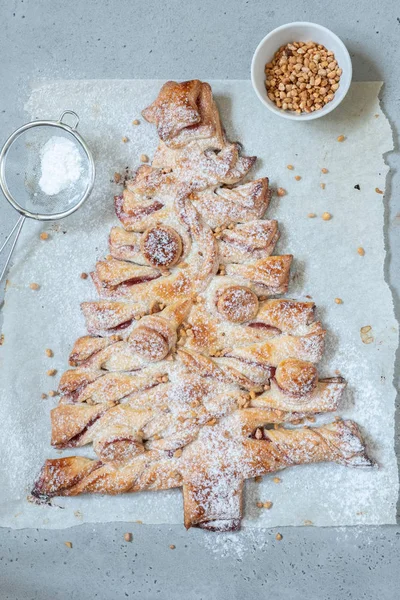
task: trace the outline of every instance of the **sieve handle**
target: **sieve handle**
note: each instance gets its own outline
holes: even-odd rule
[[[58,121],[60,124],[67,125],[73,130],[76,130],[78,126],[80,120],[79,117],[76,112],[75,112],[71,110],[65,110],[60,116],[59,121]],[[73,125],[68,125],[68,123],[64,122],[63,123],[63,119],[66,114],[72,115],[72,116],[76,118]]]
[[[9,241],[11,241],[13,234],[15,233],[10,250],[5,263],[2,271],[0,275],[0,282],[1,282],[6,272],[9,263],[16,245],[18,239],[22,229],[22,227],[26,219],[22,214],[16,223],[7,237],[0,249],[0,254],[2,253]]]

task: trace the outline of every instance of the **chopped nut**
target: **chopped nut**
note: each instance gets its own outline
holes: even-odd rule
[[[182,456],[183,450],[180,448],[176,450],[173,455],[175,459],[176,458],[180,458]]]
[[[124,540],[127,542],[132,542],[133,537],[131,532],[130,534],[129,532],[124,534]]]
[[[136,126],[140,124],[140,121],[138,119],[134,119],[132,122],[132,124]]]
[[[55,356],[54,355],[53,351],[50,349],[46,349],[45,352],[46,356],[51,357]]]
[[[316,422],[316,418],[314,416],[310,415],[309,415],[306,417],[307,421],[314,423]]]
[[[114,181],[117,185],[121,180],[121,174],[117,172],[115,172],[114,175]]]
[[[304,525],[308,525],[307,526],[313,525],[313,522],[310,520],[304,520]]]
[[[39,234],[41,235],[39,236],[41,240],[47,240],[49,238],[49,234],[47,232],[43,232]]]
[[[296,181],[300,181],[301,180],[301,176],[297,175],[296,174],[295,179]]]
[[[325,174],[328,173],[328,169],[327,168],[323,168],[322,167],[321,172]]]
[[[275,538],[277,541],[281,541],[283,538],[282,534],[278,533],[277,533],[275,537]]]
[[[360,246],[357,250],[357,251],[360,256],[364,256],[365,254],[365,250],[361,247]]]
[[[288,164],[287,167],[287,169],[292,170],[294,169],[294,166],[290,164]]]
[[[148,161],[149,163],[149,158],[146,154],[142,154],[140,157],[141,162],[147,163]]]
[[[46,399],[48,397],[46,393],[42,393],[41,396],[42,399]]]
[[[343,302],[344,301],[340,298],[335,298],[335,303],[338,304],[342,304]]]
[[[263,508],[263,503],[261,502],[257,502],[256,504],[258,508]]]
[[[164,375],[162,378],[162,382],[165,383],[166,383],[170,380],[169,379],[168,375]]]
[[[3,332],[0,336],[0,345],[1,347],[4,343],[5,337],[4,339],[4,335]]]
[[[263,476],[255,476],[254,481],[257,483],[261,483],[263,478],[261,477]]]
[[[208,422],[206,422],[207,427],[208,426],[213,426],[217,423],[217,419],[215,418],[210,419]]]
[[[82,272],[80,276],[82,278],[80,279],[86,280],[88,278],[88,274],[86,272]]]
[[[332,217],[332,215],[330,213],[326,212],[325,211],[322,215],[322,219],[326,221],[330,220]]]
[[[57,372],[57,370],[55,369],[51,369],[47,371],[47,375],[50,376],[55,376]]]
[[[127,143],[128,141],[128,137],[124,136],[123,138],[122,136],[122,141],[123,143]]]
[[[31,289],[34,290],[38,290],[40,289],[40,285],[37,283],[31,283],[30,286]]]
[[[372,343],[374,341],[374,337],[372,333],[372,326],[368,325],[366,326],[361,327],[360,331],[360,335],[363,343],[368,344]]]
[[[50,390],[52,391],[49,391],[48,395],[51,397],[54,397],[58,395],[58,392],[54,390]]]
[[[320,185],[321,189],[325,189],[326,185],[325,183],[321,182]]]
[[[268,510],[272,508],[273,504],[271,501],[267,501],[263,503],[263,507]]]
[[[327,50],[324,46],[311,43],[295,42],[281,46],[276,52],[272,60],[265,65],[265,85],[268,98],[279,108],[285,111],[289,110],[299,114],[303,112],[310,113],[321,108],[333,99],[336,91],[339,87],[340,77],[342,73],[332,52]]]
[[[255,432],[255,434],[254,434],[256,439],[259,440],[263,438],[263,434],[261,429],[259,428],[257,428]]]
[[[273,482],[277,484],[281,483],[282,480],[278,477],[274,477],[273,480]]]
[[[284,188],[280,187],[277,190],[277,194],[280,198],[281,197],[285,196],[287,192],[286,191]]]
[[[308,213],[308,218],[315,218],[317,216],[316,213]]]
[[[64,542],[64,543],[68,548],[72,548],[72,542],[68,541]]]
[[[176,548],[177,547],[173,544],[172,544],[168,547],[172,550]]]
[[[343,142],[345,140],[345,136],[343,135],[341,135],[337,137],[337,141],[339,142]]]
[[[384,192],[380,189],[376,187],[375,190],[375,192],[379,194],[383,194]]]

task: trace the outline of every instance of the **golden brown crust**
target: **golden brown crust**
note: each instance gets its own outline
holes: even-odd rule
[[[239,144],[227,141],[209,84],[195,80],[180,83],[169,81],[163,86],[157,99],[142,113],[156,127],[161,139],[151,164],[141,165],[115,200],[115,210],[122,227],[112,227],[109,239],[110,255],[97,263],[92,278],[101,300],[81,304],[89,334],[77,339],[70,356],[71,369],[63,374],[59,383],[60,403],[51,411],[52,445],[57,448],[91,446],[99,461],[77,456],[46,461],[32,493],[37,497],[74,496],[83,493],[120,493],[183,487],[185,525],[221,531],[240,527],[244,479],[293,465],[328,460],[351,466],[371,466],[357,425],[348,421],[315,428],[285,429],[282,424],[297,424],[313,414],[336,410],[346,384],[341,378],[319,379],[316,365],[323,353],[325,330],[315,318],[313,303],[265,297],[287,292],[292,255],[272,256],[280,232],[276,220],[263,220],[271,195],[267,177],[242,183],[257,158],[242,156]]]

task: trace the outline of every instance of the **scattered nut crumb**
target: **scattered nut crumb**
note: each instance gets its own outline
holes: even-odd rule
[[[131,535],[133,534],[128,532],[124,534],[124,540],[127,542],[132,542],[133,536]]]
[[[308,213],[308,218],[315,218],[317,216],[316,213]]]
[[[283,538],[282,534],[278,533],[277,533],[275,537],[275,538],[277,541],[281,541]]]
[[[47,349],[46,348],[45,353],[48,357],[53,357],[54,355],[53,351],[51,349]]]
[[[175,459],[176,458],[180,458],[181,457],[183,452],[181,448],[180,448],[176,450],[173,455]]]
[[[1,334],[0,337],[0,346],[4,344],[4,338],[5,340],[4,335],[5,334]]]
[[[327,174],[329,172],[327,168],[322,168],[321,171],[322,173]]]
[[[141,162],[147,163],[148,161],[149,163],[149,158],[146,154],[142,154],[140,157]]]
[[[124,136],[123,138],[122,136],[122,141],[123,143],[127,143],[128,141],[128,137]]]
[[[259,508],[263,508],[263,503],[260,501],[256,503],[256,506]]]
[[[296,174],[295,179],[296,181],[300,181],[301,180],[301,176],[297,175]]]
[[[261,477],[263,476],[255,476],[254,481],[257,483],[261,483],[263,478]]]
[[[281,483],[282,480],[278,477],[274,477],[273,480],[273,482],[277,484]]]
[[[86,280],[88,278],[88,274],[86,272],[82,272],[80,276],[82,278],[80,279]]]
[[[326,184],[322,182],[321,184],[320,182],[320,185],[321,189],[325,189],[326,185]]]
[[[287,169],[292,170],[294,169],[294,166],[290,164],[288,164],[287,167]]]
[[[72,548],[72,542],[68,541],[64,542],[64,543],[68,548]]]
[[[374,341],[374,337],[372,333],[372,326],[369,325],[361,327],[360,331],[360,335],[363,343],[365,344],[369,344],[373,342]]]
[[[343,142],[345,140],[345,136],[343,135],[341,135],[337,137],[337,141],[339,142]]]
[[[135,522],[139,524],[142,524],[144,522],[141,520],[136,520]]]
[[[134,119],[132,122],[132,124],[136,126],[140,124],[140,121],[138,119]]]
[[[383,194],[384,192],[380,189],[377,187],[375,188],[375,192],[379,194]]]
[[[47,371],[47,375],[49,376],[52,376],[56,375],[57,371],[56,369],[51,369]]]
[[[310,520],[304,520],[304,525],[308,525],[307,526],[313,525],[313,522]]]
[[[306,417],[307,421],[308,421],[312,423],[315,423],[316,422],[316,418],[312,415],[309,415]]]
[[[259,428],[257,428],[254,435],[255,435],[255,439],[259,440],[263,438],[263,434],[261,429]]]
[[[39,236],[41,240],[47,240],[49,238],[49,234],[47,232],[43,232],[39,234],[41,235]]]
[[[176,548],[177,547],[173,544],[172,544],[168,547],[172,550]]]
[[[342,304],[343,302],[344,301],[340,298],[335,298],[335,303],[338,304]]]
[[[325,211],[322,215],[322,219],[326,221],[330,220],[332,217],[332,215],[330,213],[326,212]]]
[[[357,250],[357,251],[360,256],[364,256],[365,254],[365,250],[361,247],[360,246]]]
[[[51,397],[54,397],[58,395],[58,392],[54,390],[50,390],[52,391],[49,391],[48,395]]]
[[[40,289],[40,285],[37,283],[30,283],[30,288],[33,290],[38,290]]]
[[[286,191],[284,188],[280,187],[277,190],[277,194],[280,198],[281,197],[285,196],[287,192]]]
[[[121,180],[121,174],[119,172],[115,172],[114,175],[114,181],[117,185]]]
[[[46,399],[48,397],[46,393],[42,393],[41,395],[41,399]]]
[[[263,503],[263,508],[268,509],[268,510],[272,508],[273,504],[271,501],[267,501]]]

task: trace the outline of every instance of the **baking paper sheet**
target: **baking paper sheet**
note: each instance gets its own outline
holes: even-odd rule
[[[282,472],[280,485],[267,476],[261,484],[246,482],[244,525],[259,527],[312,524],[321,526],[394,523],[398,488],[397,468],[393,442],[395,392],[392,382],[398,335],[390,291],[384,280],[383,196],[374,190],[384,190],[388,169],[382,156],[393,148],[390,125],[379,107],[378,94],[381,83],[354,83],[344,103],[328,117],[303,124],[273,117],[256,98],[249,81],[213,81],[212,85],[229,139],[242,141],[245,153],[260,157],[254,175],[268,175],[272,185],[286,188],[287,195],[273,200],[267,217],[278,219],[282,235],[276,253],[294,253],[295,260],[289,296],[300,299],[312,297],[318,307],[318,315],[328,330],[326,355],[319,367],[321,376],[335,375],[337,369],[349,383],[340,415],[357,420],[366,436],[370,451],[381,467],[377,470],[357,470],[331,464],[294,467]],[[74,109],[81,118],[79,130],[94,151],[97,168],[96,188],[86,205],[76,214],[57,224],[44,226],[31,222],[27,223],[10,271],[4,309],[4,342],[0,349],[0,525],[13,527],[62,528],[82,522],[127,521],[141,520],[145,523],[182,523],[181,491],[143,493],[116,497],[87,496],[55,500],[52,506],[37,506],[26,501],[27,494],[45,458],[60,454],[50,447],[50,410],[58,401],[53,398],[41,399],[41,394],[57,387],[58,377],[67,367],[67,357],[75,339],[86,331],[78,303],[97,298],[91,281],[81,279],[107,251],[108,231],[117,221],[113,211],[113,172],[136,166],[142,153],[152,156],[157,141],[154,128],[142,120],[139,112],[156,97],[162,81],[63,81],[37,84],[26,106],[27,118],[57,118],[63,109]],[[360,328],[370,325],[373,343],[362,343]],[[257,509],[257,500],[274,502],[271,511]],[[44,229],[51,235],[46,242],[38,238]],[[56,378],[45,374],[50,367],[58,369]],[[333,214],[330,221],[320,219],[324,211]],[[40,283],[40,291],[30,290],[30,282]],[[55,358],[46,357],[45,348],[52,348]],[[363,258],[357,252],[358,246],[366,249]],[[338,135],[345,135],[345,142],[337,143]],[[138,127],[131,124],[137,117],[141,122]],[[90,448],[78,452],[90,456]],[[343,304],[336,304],[334,298],[342,298]],[[330,173],[321,174],[324,166]]]

